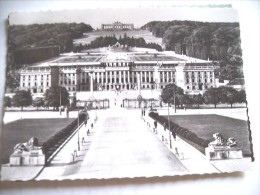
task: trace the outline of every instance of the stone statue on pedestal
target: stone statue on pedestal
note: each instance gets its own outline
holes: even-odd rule
[[[32,137],[28,142],[20,143],[19,143],[15,145],[13,154],[11,154],[10,159],[10,165],[13,166],[27,166],[44,165],[45,163],[45,155],[43,154],[42,147],[40,146],[37,138]]]
[[[232,159],[243,158],[242,152],[243,151],[238,148],[237,147],[237,141],[232,137],[225,139],[220,133],[216,133],[212,135],[215,140],[209,143],[207,148],[205,148],[205,152],[206,156],[209,160],[215,160]]]

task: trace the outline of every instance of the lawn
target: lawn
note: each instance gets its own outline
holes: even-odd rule
[[[2,163],[5,164],[9,162],[9,156],[13,153],[13,149],[16,144],[19,143],[27,142],[31,137],[35,137],[38,138],[39,143],[41,144],[46,141],[46,140],[64,127],[71,123],[71,122],[76,119],[68,118],[70,119],[64,118],[53,118],[49,119],[28,119],[18,120],[11,123],[9,123],[3,126],[2,137]]]
[[[188,129],[197,135],[197,136],[209,141],[213,141],[214,140],[212,136],[214,133],[218,132],[225,138],[234,137],[238,143],[238,147],[242,149],[244,156],[248,156],[251,154],[250,147],[249,137],[249,133],[246,121],[231,118],[213,114],[211,115],[184,115],[170,116],[170,120],[182,127]],[[204,154],[204,148],[200,147],[196,144],[189,142],[191,144]],[[163,116],[166,118],[168,116]]]
[[[152,35],[152,33],[147,30],[116,30],[114,31],[97,31],[86,33],[85,32],[83,37],[78,39],[74,39],[73,42],[75,44],[88,44],[92,41],[101,36],[111,36],[115,35],[118,40],[120,36],[123,37],[125,33],[128,37],[141,38],[141,37],[145,39],[146,43],[156,43],[160,45],[162,44],[162,38],[156,37]]]
[[[153,55],[145,55],[139,56],[141,55],[135,55],[137,56],[133,56],[133,59],[137,61],[183,61],[183,59],[177,58],[172,56],[160,55],[155,56]]]

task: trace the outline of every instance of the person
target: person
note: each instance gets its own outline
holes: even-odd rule
[[[145,117],[145,110],[144,108],[143,114]]]
[[[67,107],[66,108],[66,113],[68,119],[69,117],[69,111]]]
[[[166,130],[166,123],[164,121],[163,125],[165,132]]]
[[[61,112],[62,110],[60,105],[59,110],[60,116],[61,114]]]
[[[176,139],[176,132],[175,128],[172,132],[172,134],[175,141]]]
[[[90,132],[88,128],[87,132],[87,136],[88,136]]]
[[[155,129],[157,129],[157,121],[155,119],[154,124]]]
[[[84,122],[86,128],[87,120],[87,118]]]

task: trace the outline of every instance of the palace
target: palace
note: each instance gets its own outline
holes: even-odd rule
[[[116,21],[118,22],[115,22],[111,24],[102,24],[101,27],[102,30],[123,30],[130,29],[130,30],[134,29],[134,24],[126,24]]]
[[[130,90],[139,89],[155,89],[159,90],[169,83],[174,83],[183,89],[185,93],[192,94],[202,93],[209,88],[216,86],[215,71],[217,67],[210,61],[202,60],[176,54],[172,52],[143,51],[129,52],[124,52],[112,52],[111,51],[100,53],[73,53],[63,54],[56,58],[40,63],[29,65],[19,71],[20,77],[20,89],[29,90],[33,93],[44,93],[46,89],[52,86],[64,86],[69,92],[92,91]]]

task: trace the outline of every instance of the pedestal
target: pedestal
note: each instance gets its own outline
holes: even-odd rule
[[[242,151],[241,149],[237,148],[233,148],[217,146],[213,147],[214,146],[210,146],[206,148],[205,147],[205,151],[206,157],[210,160],[215,160],[232,159],[239,159],[243,158]]]
[[[11,166],[40,166],[45,164],[45,155],[43,154],[41,149],[37,149],[39,150],[24,151],[20,153],[14,153],[10,156],[9,161]]]

